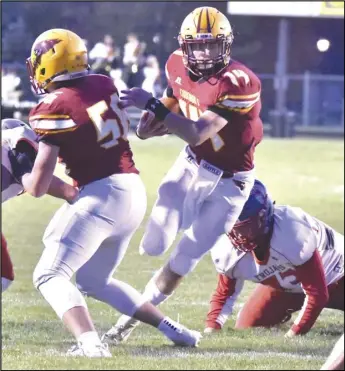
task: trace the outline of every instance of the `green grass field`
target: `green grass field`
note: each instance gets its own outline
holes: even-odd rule
[[[41,238],[46,225],[61,202],[48,196],[37,200],[26,195],[10,201],[3,206],[2,230],[6,237],[15,267],[16,281],[2,296],[2,369],[129,369],[133,370],[192,369],[290,369],[319,369],[337,339],[343,331],[343,314],[335,311],[324,310],[315,326],[308,335],[302,338],[287,340],[282,337],[290,325],[270,330],[258,329],[239,332],[232,330],[234,319],[229,320],[221,334],[203,338],[198,349],[183,349],[174,347],[155,329],[142,325],[134,331],[128,342],[112,349],[113,358],[98,360],[65,358],[64,354],[75,341],[61,325],[57,317],[32,284],[32,273],[43,248]],[[276,140],[266,139],[257,149],[256,162],[258,177],[265,182],[274,198],[279,203],[299,206],[342,232],[344,228],[344,142],[336,140]],[[185,280],[169,301],[162,305],[163,312],[192,328],[202,330],[210,295],[216,284],[216,272],[208,255]],[[149,202],[147,214],[149,213],[160,181],[182,147],[182,142],[174,138],[146,141],[133,140],[132,145],[138,165],[147,188]],[[141,227],[132,241],[126,257],[116,273],[117,277],[126,281],[138,289],[143,289],[155,270],[159,268],[169,255],[159,258],[141,257],[138,253],[138,243],[144,231]],[[88,303],[99,332],[102,333],[115,323],[119,314],[104,304],[88,299]],[[247,285],[235,308],[236,313],[252,289],[252,283]]]

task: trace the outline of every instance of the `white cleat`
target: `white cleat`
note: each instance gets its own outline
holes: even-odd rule
[[[130,317],[122,315],[119,319],[116,325],[111,328],[102,336],[101,340],[109,344],[116,345],[121,342],[126,342],[132,332],[140,323],[140,321]]]
[[[221,329],[211,328],[212,327],[208,327],[204,329],[204,333],[207,334],[213,333],[217,333],[221,331]]]
[[[169,318],[164,318],[162,322],[159,327],[159,330],[167,337],[176,345],[181,346],[194,347],[198,347],[199,342],[203,336],[199,331],[191,330],[180,324],[174,321]]]
[[[108,358],[112,357],[112,356],[108,348],[108,344],[103,343],[98,345],[95,345],[91,347],[87,347],[83,346],[80,342],[78,344],[71,347],[67,352],[67,356],[78,357],[99,358]]]

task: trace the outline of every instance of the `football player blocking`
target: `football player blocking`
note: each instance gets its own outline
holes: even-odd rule
[[[107,345],[102,343],[95,329],[82,293],[90,296],[109,305],[123,313],[154,326],[175,344],[187,346],[197,346],[201,336],[199,332],[190,330],[167,317],[131,286],[112,277],[126,252],[130,240],[142,221],[146,210],[146,191],[134,163],[133,156],[127,137],[129,123],[127,115],[119,106],[118,93],[111,79],[105,76],[90,74],[87,59],[87,50],[81,38],[70,30],[53,29],[43,33],[35,40],[27,64],[32,86],[38,94],[49,93],[29,114],[30,124],[38,136],[38,152],[32,171],[22,168],[19,163],[12,162],[13,173],[29,194],[39,197],[47,192],[58,157],[66,166],[69,175],[74,181],[76,196],[58,210],[47,227],[43,237],[45,248],[33,274],[34,284],[77,340],[77,344],[67,353],[74,356],[111,357]],[[69,281],[75,273],[77,287]]]
[[[280,205],[274,205],[263,184],[256,180],[251,194],[237,222],[231,232],[211,250],[212,258],[218,272],[220,273],[217,288],[211,299],[211,307],[207,317],[205,332],[211,332],[221,329],[232,312],[236,300],[246,279],[259,284],[248,299],[238,315],[235,327],[239,329],[259,326],[270,327],[289,321],[292,313],[301,310],[288,332],[287,337],[306,334],[313,326],[324,307],[344,311],[344,237],[324,223],[309,215],[300,208]]]
[[[20,120],[12,119],[3,119],[1,122],[1,128],[2,148],[1,181],[2,203],[3,203],[19,195],[25,193],[22,184],[14,178],[12,170],[12,163],[16,166],[20,165],[22,169],[26,169],[27,171],[31,171],[36,155],[38,145],[36,135],[30,127]],[[2,233],[1,238],[1,281],[2,293],[10,286],[14,279],[14,271],[7,245],[4,235]],[[54,176],[51,182],[47,193],[52,196],[69,201],[75,197],[76,192],[75,188],[63,183],[63,182]]]
[[[196,9],[186,17],[182,24],[179,36],[180,49],[172,53],[166,64],[166,75],[169,82],[162,103],[143,90],[136,88],[122,92],[121,107],[135,106],[148,111],[143,114],[137,129],[137,135],[143,139],[172,132],[188,143],[162,181],[139,248],[141,252],[155,257],[166,252],[174,241],[180,229],[184,231],[182,238],[173,252],[167,264],[157,272],[147,285],[143,294],[153,305],[158,305],[172,295],[184,276],[191,272],[202,258],[226,232],[230,231],[238,218],[253,186],[255,177],[254,162],[254,152],[263,135],[263,126],[260,118],[261,102],[260,98],[261,84],[257,76],[243,64],[230,58],[231,45],[233,40],[232,28],[226,17],[215,8],[204,7]],[[104,339],[108,341],[126,339],[138,322],[123,315],[114,327],[105,334]],[[167,103],[177,111],[177,104],[183,115],[171,112],[163,105]]]

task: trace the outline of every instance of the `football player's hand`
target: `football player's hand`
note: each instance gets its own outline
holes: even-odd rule
[[[169,133],[168,130],[163,123],[158,121],[154,121],[155,117],[153,113],[149,111],[145,111],[142,115],[136,130],[137,136],[142,139],[146,139],[155,136],[161,136]]]
[[[21,180],[24,174],[29,173],[30,173],[32,169],[34,164],[31,160],[29,155],[23,152],[18,152],[14,149],[8,152],[8,156],[11,164],[13,177],[14,177],[17,182],[21,184]]]
[[[135,87],[128,90],[124,90],[120,92],[124,95],[120,95],[120,107],[122,108],[126,108],[132,106],[134,106],[140,109],[144,110],[148,101],[152,98],[152,94],[140,88]]]

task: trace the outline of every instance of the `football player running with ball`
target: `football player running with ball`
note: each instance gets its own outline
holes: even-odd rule
[[[30,113],[29,122],[39,137],[38,154],[31,173],[18,173],[26,191],[37,198],[47,192],[58,157],[66,165],[66,169],[80,191],[77,197],[70,203],[65,203],[56,213],[50,222],[43,236],[44,250],[33,274],[34,284],[77,340],[77,345],[70,349],[68,355],[94,357],[111,357],[107,345],[102,343],[95,329],[82,293],[106,303],[123,313],[134,317],[155,327],[176,344],[196,347],[201,336],[198,332],[189,330],[164,315],[131,286],[111,277],[124,257],[130,241],[143,219],[146,209],[146,190],[133,161],[133,156],[127,137],[129,122],[127,115],[119,106],[118,92],[112,80],[106,76],[90,74],[87,57],[87,50],[82,39],[70,30],[52,29],[41,34],[33,44],[30,57],[27,62],[32,85],[37,93],[49,93]],[[77,288],[70,280],[75,272]]]
[[[123,107],[135,106],[148,112],[144,113],[137,129],[137,135],[143,139],[168,133],[174,133],[188,143],[161,183],[139,250],[151,256],[161,255],[171,246],[180,230],[184,230],[183,236],[167,264],[150,280],[143,295],[156,306],[170,296],[183,278],[194,269],[203,256],[213,247],[225,232],[231,230],[239,216],[253,186],[255,177],[254,162],[254,152],[263,135],[263,126],[259,115],[261,108],[261,84],[259,78],[243,64],[232,59],[230,55],[233,38],[232,28],[227,18],[214,7],[202,7],[194,10],[184,20],[178,37],[180,48],[171,54],[166,64],[166,74],[169,84],[162,102],[154,98],[147,92],[138,88],[127,90],[121,98]],[[123,315],[116,325],[105,334],[104,340],[125,340],[138,322]],[[176,112],[180,109],[183,115],[171,112],[163,103]]]

